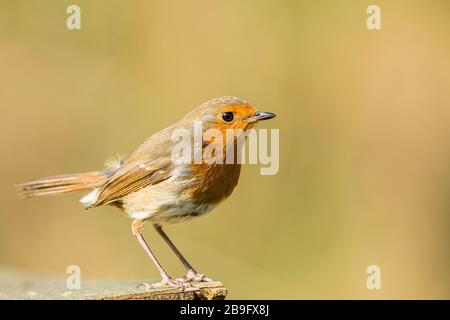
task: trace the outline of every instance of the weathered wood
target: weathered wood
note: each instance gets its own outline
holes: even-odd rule
[[[203,299],[207,300],[218,299],[225,299],[228,291],[221,282],[205,283],[194,283],[193,287],[189,287],[182,290],[168,287],[147,290],[137,286],[144,281],[110,280],[81,280],[81,289],[68,290],[66,283],[66,278],[49,276],[36,275],[19,272],[12,269],[0,268],[0,299],[28,299],[61,300],[143,300],[196,300]]]
[[[106,300],[214,300],[225,299],[228,290],[219,282],[215,282],[213,283],[200,283],[194,284],[192,288],[185,288],[185,290],[169,288],[161,288],[123,294],[113,295],[102,297],[96,297],[96,299]]]

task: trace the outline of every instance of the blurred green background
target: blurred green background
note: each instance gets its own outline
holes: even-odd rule
[[[64,275],[67,265],[80,265],[83,278],[159,278],[158,272],[131,234],[129,219],[116,208],[102,207],[85,213],[78,201],[82,194],[19,201],[12,184],[47,175],[102,169],[104,159],[118,152],[129,153],[150,134],[178,120],[193,107],[215,96],[235,95],[246,99],[262,110],[275,112],[279,117],[263,126],[280,129],[280,170],[276,176],[260,176],[258,166],[245,165],[239,185],[231,197],[209,215],[190,222],[169,226],[165,229],[193,265],[212,278],[219,279],[231,290],[230,298],[450,298],[449,278],[450,142],[450,6],[448,1],[375,1],[381,7],[382,31],[368,31],[366,9],[373,1],[276,1],[272,0],[118,1],[14,1],[0,0],[0,139],[1,143],[0,264],[38,273]],[[181,276],[185,270],[149,225],[144,234],[162,262],[173,275]],[[82,29],[71,31],[65,27],[67,5],[75,3],[81,7]],[[382,290],[366,289],[366,267],[373,264],[381,266]]]

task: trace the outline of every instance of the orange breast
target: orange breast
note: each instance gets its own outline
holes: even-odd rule
[[[193,176],[198,179],[194,187],[190,190],[193,201],[197,203],[207,203],[214,204],[219,202],[230,195],[238,182],[240,173],[241,165],[239,164],[192,164],[191,168]]]

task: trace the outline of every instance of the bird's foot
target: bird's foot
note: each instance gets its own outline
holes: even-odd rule
[[[166,279],[162,279],[160,282],[156,283],[142,283],[137,286],[138,289],[143,288],[146,290],[154,289],[159,288],[165,287],[176,288],[184,289],[192,286],[190,283],[180,281],[177,279],[168,278]]]
[[[185,276],[181,278],[177,278],[176,280],[182,283],[188,283],[196,281],[197,282],[205,282],[210,283],[215,281],[201,273],[199,273],[195,271],[192,269],[190,269]]]

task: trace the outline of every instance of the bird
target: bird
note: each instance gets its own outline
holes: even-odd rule
[[[76,191],[89,192],[80,199],[86,210],[105,205],[119,207],[132,220],[131,227],[132,233],[153,262],[161,276],[161,282],[144,284],[148,289],[166,286],[183,288],[195,282],[214,282],[211,278],[197,271],[185,258],[163,230],[163,225],[184,221],[201,216],[210,211],[233,192],[239,180],[241,165],[237,158],[238,148],[234,146],[259,121],[274,118],[275,113],[259,111],[245,100],[234,96],[223,96],[203,102],[177,122],[151,135],[128,156],[119,156],[105,162],[106,168],[98,171],[52,176],[16,184],[19,195],[24,198],[63,194]],[[173,150],[177,144],[177,140],[172,138],[179,132],[194,134],[201,123],[200,132],[203,134],[210,130],[223,135],[209,140],[205,139],[195,142],[192,150],[185,152],[190,156],[201,155],[216,142],[216,147],[211,154],[214,158],[220,151],[231,152],[233,161],[181,161],[174,161]],[[183,265],[187,272],[185,276],[180,278],[172,278],[162,266],[142,235],[143,227],[147,222],[152,224],[157,233],[162,237]],[[190,136],[186,140],[191,142],[195,139]],[[229,135],[230,130],[238,134]]]

